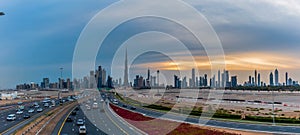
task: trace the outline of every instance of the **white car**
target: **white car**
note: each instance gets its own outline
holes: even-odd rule
[[[22,110],[18,110],[16,113],[16,114],[20,115],[18,114],[23,114],[23,111]]]
[[[79,134],[86,134],[86,127],[84,126],[80,126],[79,129]]]
[[[88,104],[87,109],[88,110],[92,109],[91,108]]]
[[[28,109],[28,113],[34,113],[35,110],[34,109],[30,109],[29,111]]]
[[[6,119],[8,120],[6,121],[11,121],[16,120],[16,115],[14,114],[9,114]]]
[[[83,119],[78,119],[77,121],[77,125],[84,125],[84,123]]]
[[[44,110],[42,108],[38,108],[37,111],[38,112],[42,112]]]
[[[93,103],[93,109],[97,109],[98,108],[98,104],[96,103],[97,102]]]

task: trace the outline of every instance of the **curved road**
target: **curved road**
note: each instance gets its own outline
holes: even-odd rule
[[[89,103],[85,103],[80,105],[79,109],[75,115],[69,114],[71,115],[67,115],[63,118],[65,118],[69,116],[71,117],[73,121],[71,122],[63,122],[64,119],[62,119],[59,125],[60,125],[62,129],[60,133],[62,135],[68,135],[79,134],[79,128],[76,124],[77,119],[84,119],[86,128],[87,130],[87,134],[99,134],[120,135],[137,135],[144,134],[138,130],[125,122],[125,120],[121,119],[112,112],[106,102],[101,101],[102,97],[105,101],[106,98],[104,94],[101,98],[101,96],[96,96],[96,101],[94,101],[98,103],[98,108],[94,109],[93,108],[89,109],[88,110],[86,105],[88,105],[92,107],[93,101]],[[57,135],[55,134],[59,132],[54,131],[52,134]]]

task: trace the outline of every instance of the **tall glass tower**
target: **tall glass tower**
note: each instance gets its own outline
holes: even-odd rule
[[[275,75],[275,86],[278,86],[279,84],[279,74],[277,69],[276,68],[274,73]]]

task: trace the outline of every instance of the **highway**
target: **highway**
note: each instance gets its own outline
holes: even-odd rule
[[[18,108],[18,105],[9,105],[10,107],[6,109],[0,111],[0,121],[3,126],[0,126],[0,134],[4,135],[8,135],[13,133],[17,130],[21,128],[35,119],[48,112],[54,108],[46,107],[44,107],[42,101],[33,101],[31,102],[27,102],[22,104],[24,107],[23,114],[17,114],[16,113],[16,109]],[[16,119],[16,120],[11,121],[7,121],[6,119],[9,114],[16,114]],[[37,108],[41,108],[44,110],[41,112],[37,112]],[[26,119],[22,116],[24,116],[24,114],[26,114],[30,116],[30,117]],[[30,109],[34,109],[34,112],[30,113],[27,111]],[[31,106],[35,103],[36,103],[40,106],[38,107]],[[56,101],[56,106],[58,105],[58,101]]]
[[[25,118],[24,120],[23,115],[26,113],[26,114],[30,115],[30,118],[28,119],[27,120],[30,121],[33,117],[35,118],[36,116],[35,115],[39,114],[43,114],[45,112],[49,111],[51,109],[47,109],[43,111],[43,113],[37,113],[36,111],[33,113],[29,113],[26,111],[28,111],[30,107],[29,106],[34,102],[31,102],[24,104],[24,108],[25,107],[23,112],[24,112],[23,114],[19,114],[19,115],[15,113],[17,112],[16,111],[17,105],[14,105],[8,109],[2,110],[0,113],[0,121],[2,125],[0,128],[0,133],[1,133],[10,128],[25,120],[26,120]],[[12,121],[7,121],[6,118],[9,114],[16,114],[16,116],[16,120]]]
[[[140,108],[136,107],[135,111],[134,109],[133,111],[144,114],[151,117],[158,118],[166,119],[175,121],[184,122],[182,121],[187,122],[193,124],[204,124],[207,126],[223,128],[234,129],[238,130],[247,131],[261,132],[279,134],[300,134],[300,126],[275,126],[260,124],[250,124],[246,123],[230,122],[223,121],[211,120],[208,121],[203,119],[203,120],[197,119],[199,118],[187,117],[187,118],[183,116],[174,114],[172,113],[167,114],[165,113],[152,110],[148,109]],[[118,106],[124,108],[122,104],[125,104],[119,101]],[[130,108],[132,106],[128,105],[127,106],[126,108]]]
[[[76,121],[79,119],[84,119],[84,126],[85,124],[87,130],[87,134],[99,134],[120,135],[139,135],[144,133],[140,131],[134,127],[128,124],[122,119],[117,116],[110,109],[108,105],[105,100],[106,100],[106,98],[104,94],[102,98],[98,92],[94,93],[91,93],[87,91],[87,93],[84,93],[90,95],[96,94],[98,95],[91,99],[88,99],[88,101],[81,104],[78,111],[76,111],[76,115],[75,115],[71,113],[65,116],[66,119],[69,115],[71,117],[73,121],[71,122],[58,122],[63,124],[61,124],[61,129],[60,134],[63,135],[68,135],[79,134],[79,126],[76,125]],[[98,105],[97,109],[92,107],[94,103],[95,103],[99,104]],[[57,135],[56,132],[52,132],[53,135]],[[90,108],[88,107],[86,106],[90,106]],[[60,120],[63,121],[65,120]]]

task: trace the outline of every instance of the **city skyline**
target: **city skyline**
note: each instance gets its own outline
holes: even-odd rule
[[[26,2],[20,1],[13,1],[4,0],[0,6],[1,10],[5,15],[0,17],[0,37],[1,43],[0,76],[0,89],[13,88],[18,84],[26,82],[37,82],[45,76],[55,81],[60,75],[59,67],[64,67],[63,75],[72,78],[72,62],[73,54],[76,43],[81,31],[94,15],[106,7],[117,1],[98,1],[94,0],[86,2],[83,7],[81,2],[77,0],[71,2],[73,3],[67,10],[64,5],[72,1],[66,1],[61,2],[55,1],[40,2],[31,0]],[[285,72],[288,72],[290,76],[296,80],[300,80],[300,63],[297,59],[299,55],[299,30],[300,17],[299,12],[300,2],[289,3],[288,1],[276,2],[266,0],[254,2],[250,1],[237,2],[227,1],[223,1],[221,7],[218,1],[213,1],[205,0],[200,2],[198,1],[187,0],[185,2],[193,7],[205,16],[210,24],[214,28],[222,43],[225,55],[226,69],[239,76],[239,80],[246,80],[251,72],[256,69],[261,72],[261,78],[264,82],[268,79],[267,75],[277,67],[280,71],[279,80],[285,80]],[[175,43],[171,37],[159,35],[155,36],[151,35],[146,38],[136,37],[124,44],[124,46],[128,46],[128,69],[136,57],[131,44],[137,45],[152,46],[152,48],[167,48],[171,55],[178,57],[182,60],[174,63],[161,57],[153,57],[141,63],[137,63],[141,69],[153,68],[160,69],[162,73],[166,70],[170,71],[178,69],[177,65],[185,65],[181,70],[187,72],[193,68],[206,72],[210,66],[210,62],[219,62],[217,61],[209,61],[204,50],[197,50],[197,58],[201,61],[196,61],[197,67],[190,67],[191,63],[186,55],[187,52],[171,47]],[[109,66],[110,61],[106,58],[99,58],[95,63],[106,68],[108,73],[111,73]],[[119,70],[115,72],[120,76],[124,76],[123,71],[123,60]],[[124,52],[120,50],[120,56],[124,57]],[[134,76],[136,73],[129,74],[128,76]],[[255,10],[248,7],[256,7]],[[192,21],[194,18],[186,18]],[[108,49],[105,53],[111,53]],[[23,5],[30,3],[27,7]],[[143,28],[146,26],[138,26]],[[23,16],[29,14],[30,16]]]

